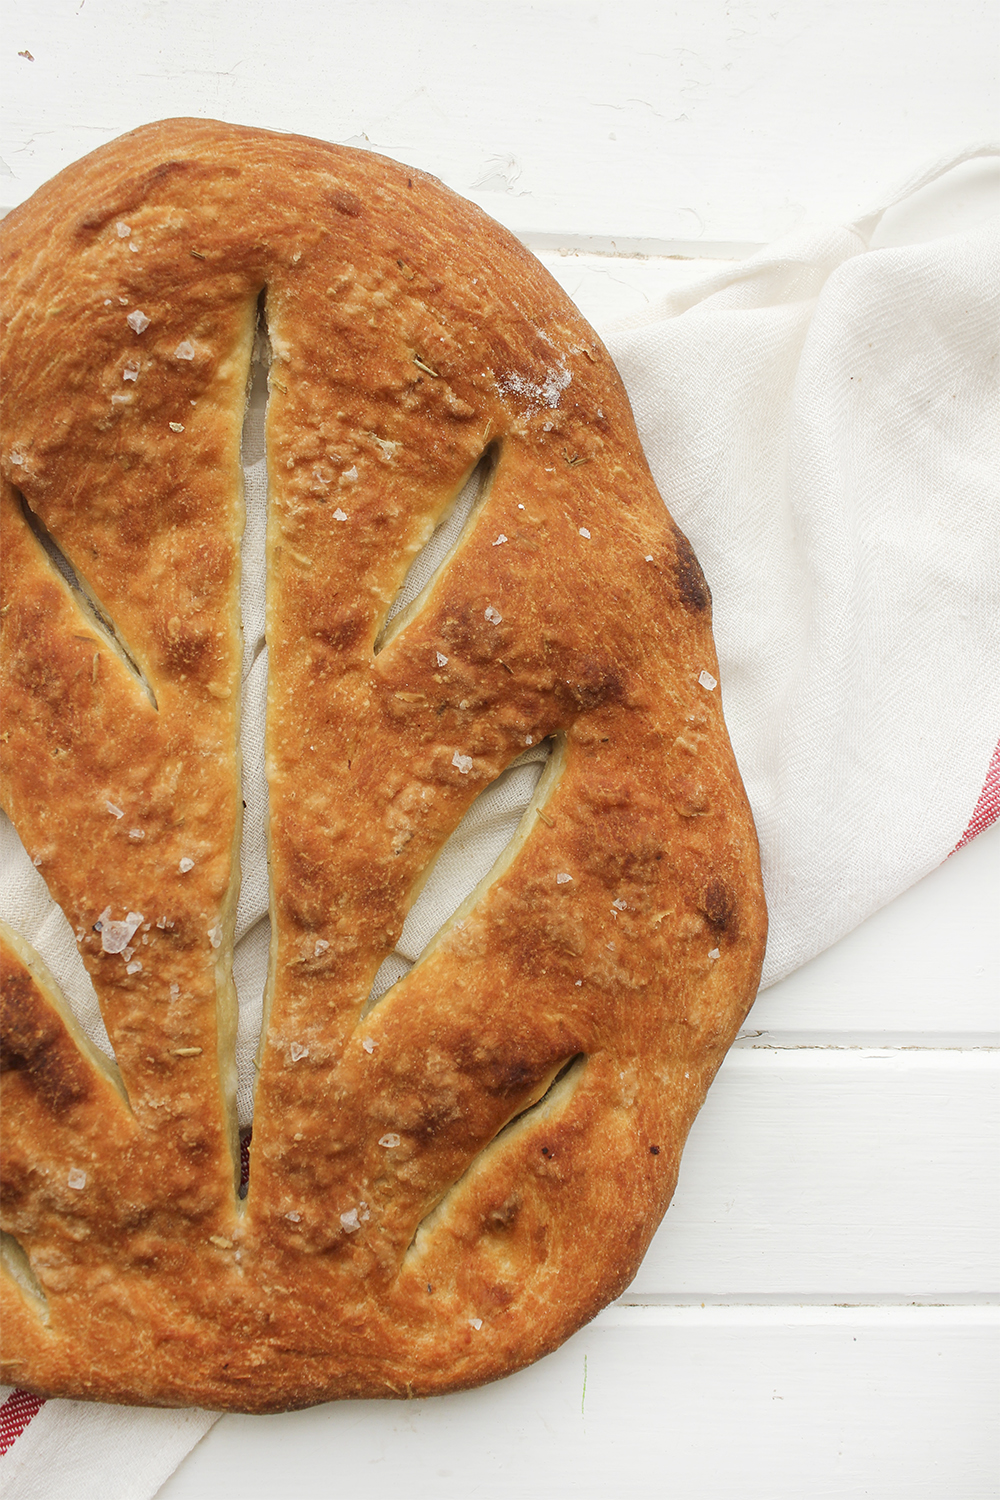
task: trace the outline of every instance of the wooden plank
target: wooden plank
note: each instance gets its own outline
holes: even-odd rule
[[[910,0],[866,0],[767,6],[746,0],[725,7],[688,0],[669,6],[646,0],[582,8],[568,0],[510,0],[504,7],[440,0],[415,6],[404,0],[288,0],[277,9],[267,0],[244,0],[237,19],[230,6],[185,0],[150,8],[119,0],[83,5],[74,0],[10,4],[0,86],[5,96],[0,149],[14,203],[85,151],[144,120],[191,113],[365,144],[435,173],[516,230],[593,248],[738,255],[809,218],[849,220],[910,171],[954,144],[986,137],[996,129],[995,8],[981,0],[921,7],[916,26]]]
[[[995,1167],[1000,1134],[996,1082],[1000,1060],[996,1053],[971,1051],[767,1049],[730,1052],[693,1130],[684,1156],[677,1194],[626,1297],[642,1299],[711,1293],[730,1298],[749,1293],[796,1301],[819,1294],[838,1301],[879,1300],[887,1294],[938,1301],[995,1287],[1000,1215]]]
[[[870,1315],[833,1309],[792,1314],[752,1308],[739,1315],[712,1308],[606,1314],[543,1363],[486,1390],[406,1404],[348,1403],[267,1419],[224,1417],[160,1491],[160,1500],[208,1500],[228,1490],[236,1473],[244,1500],[269,1500],[277,1494],[433,1497],[437,1500],[524,1496],[710,1500],[731,1494],[743,1500],[854,1500],[863,1494],[870,1500],[983,1500],[995,1494],[991,1448],[982,1435],[993,1430],[998,1390],[995,1315],[981,1309],[874,1309]]]

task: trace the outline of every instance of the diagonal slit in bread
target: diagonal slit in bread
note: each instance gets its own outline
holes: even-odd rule
[[[44,1394],[266,1412],[342,1397],[431,1394],[495,1379],[552,1349],[627,1285],[670,1199],[687,1130],[756,990],[766,928],[754,829],[722,720],[707,585],[648,476],[624,393],[601,343],[534,260],[502,230],[426,176],[370,154],[208,121],[171,121],[138,130],[65,171],[4,223],[3,582],[4,806],[75,934],[116,1054],[113,1066],[86,1041],[37,955],[9,928],[3,934],[3,1377]],[[267,735],[272,948],[255,1096],[250,1187],[241,1198],[235,1110],[233,931],[239,890],[242,428],[260,307],[271,346],[267,416]],[[439,853],[477,796],[541,743],[556,747],[515,838],[408,971],[382,993],[374,984]],[[453,507],[474,472],[479,484],[467,514]]]

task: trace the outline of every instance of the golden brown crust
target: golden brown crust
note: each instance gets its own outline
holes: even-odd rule
[[[31,1267],[2,1277],[7,1379],[48,1394],[265,1412],[346,1396],[430,1394],[494,1379],[548,1352],[627,1285],[670,1198],[688,1128],[756,990],[766,930],[755,835],[721,716],[707,586],[648,476],[624,393],[602,345],[543,271],[509,235],[429,178],[373,155],[211,122],[170,121],[134,132],[65,171],[4,223],[4,806],[74,929],[102,1006],[126,1094],[74,1034],[51,981],[15,938],[5,946],[4,1223]],[[271,996],[256,1097],[250,1191],[234,1190],[230,957],[238,838],[240,427],[258,299],[263,290],[274,356],[269,410],[268,761],[274,932]],[[560,758],[512,856],[403,980],[369,1011],[364,1002],[426,869],[473,799],[524,747],[552,737]],[[489,492],[452,557],[401,627],[379,634],[411,559],[482,455],[493,459]],[[118,636],[115,642],[46,554],[47,531]]]

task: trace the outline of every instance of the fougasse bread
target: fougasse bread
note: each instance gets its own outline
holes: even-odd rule
[[[3,805],[71,928],[101,1004],[116,1063],[84,1037],[40,959],[8,928],[4,943],[2,1379],[42,1394],[265,1413],[339,1398],[429,1395],[492,1381],[550,1352],[627,1286],[671,1198],[686,1133],[757,989],[766,924],[754,827],[723,723],[706,582],[650,479],[624,391],[602,344],[540,265],[508,233],[428,176],[370,153],[210,121],[173,120],[137,129],[64,171],[3,223]],[[234,1101],[232,946],[240,832],[241,431],[259,307],[273,347],[268,413],[268,760],[272,943],[247,1192],[241,1197]],[[476,797],[531,743],[553,752],[514,842],[403,979],[372,1004],[370,988],[437,853]],[[482,461],[490,472],[457,545],[410,608],[385,624],[414,556]]]

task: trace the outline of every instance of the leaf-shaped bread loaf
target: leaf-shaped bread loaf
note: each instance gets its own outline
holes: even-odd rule
[[[3,1378],[44,1394],[266,1412],[337,1398],[438,1393],[494,1379],[547,1353],[627,1285],[671,1197],[685,1134],[757,988],[765,925],[755,833],[723,724],[706,584],[649,477],[625,395],[603,346],[541,267],[503,230],[427,176],[371,154],[206,121],[169,121],[132,132],[62,173],[4,222],[3,565],[4,808],[74,931],[101,1006],[117,1067],[85,1039],[38,957],[8,929],[3,944]],[[241,1199],[234,1108],[232,937],[239,872],[241,427],[259,305],[273,345],[267,425],[271,968],[256,1088],[249,1192]],[[405,977],[372,1005],[371,985],[434,858],[473,800],[531,743],[553,753],[514,844]],[[384,626],[411,561],[484,455],[490,477],[457,546],[412,607]]]

